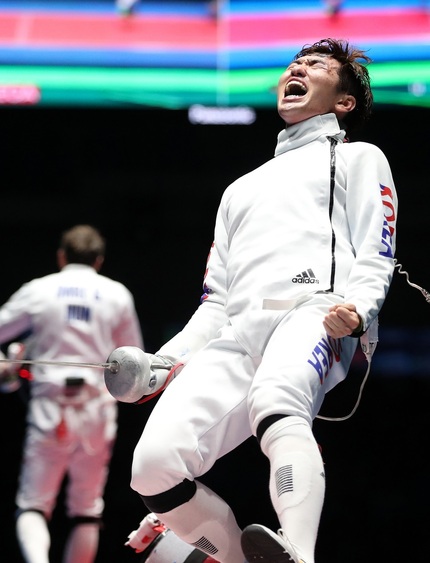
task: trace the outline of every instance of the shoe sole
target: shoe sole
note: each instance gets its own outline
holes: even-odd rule
[[[241,547],[248,563],[258,562],[259,563],[295,563],[295,559],[286,552],[284,547],[267,533],[263,527],[254,524],[246,527],[241,536]]]

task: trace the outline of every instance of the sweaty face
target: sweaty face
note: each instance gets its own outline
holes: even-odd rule
[[[335,59],[329,56],[316,54],[302,57],[291,63],[280,77],[277,90],[278,104],[278,112],[288,126],[294,124],[314,116],[333,112],[339,116],[344,111],[343,107],[339,102],[343,96],[339,89],[339,75],[340,63]]]

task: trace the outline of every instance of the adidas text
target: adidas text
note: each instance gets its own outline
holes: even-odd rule
[[[313,269],[308,269],[297,275],[296,277],[292,278],[292,282],[294,283],[305,284],[319,284],[319,280],[315,277],[315,275],[312,270]]]

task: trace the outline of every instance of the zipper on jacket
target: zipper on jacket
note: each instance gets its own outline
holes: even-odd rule
[[[336,153],[335,151],[337,143],[336,139],[329,137],[330,143],[330,190],[329,213],[329,217],[331,226],[332,234],[331,251],[332,259],[330,281],[330,286],[329,291],[332,292],[334,291],[334,284],[336,264],[335,258],[335,254],[336,236],[333,227],[332,222],[332,218],[334,203],[335,176],[336,168]]]

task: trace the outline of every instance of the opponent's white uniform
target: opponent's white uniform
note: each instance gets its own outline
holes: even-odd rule
[[[379,312],[387,293],[393,273],[397,198],[389,165],[384,155],[376,146],[364,142],[347,143],[334,114],[315,117],[287,128],[279,134],[275,158],[231,184],[223,195],[216,221],[214,242],[208,260],[203,301],[184,329],[159,350],[159,354],[188,364],[161,396],[150,417],[134,454],[132,487],[147,499],[174,488],[185,479],[191,481],[208,471],[216,460],[256,432],[259,423],[268,416],[281,414],[299,416],[311,425],[321,406],[325,393],[346,376],[358,339],[346,337],[335,341],[327,336],[323,327],[323,319],[332,304],[343,302],[354,303],[366,329]],[[165,523],[177,533],[176,519],[170,520],[156,504],[148,507],[159,514]],[[199,536],[199,529],[181,534],[186,541]]]
[[[67,495],[68,516],[100,518],[104,507],[103,493],[117,427],[117,403],[106,390],[102,369],[51,365],[34,365],[31,370],[32,376],[28,409],[28,421],[17,500],[18,508],[39,510],[50,518],[65,472],[70,473]],[[99,274],[92,267],[80,264],[68,264],[59,272],[25,283],[0,309],[0,343],[8,342],[27,332],[27,356],[31,359],[65,362],[103,363],[114,348],[125,345],[143,346],[141,331],[132,295],[124,285]]]

